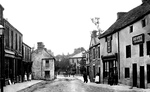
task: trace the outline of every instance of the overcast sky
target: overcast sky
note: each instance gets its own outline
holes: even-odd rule
[[[117,12],[126,12],[139,5],[140,5],[142,0],[0,0],[0,4],[5,8],[4,13],[4,18],[7,18],[9,22],[23,34],[23,41],[31,47],[35,46],[36,47],[37,46],[37,42],[42,42],[46,45],[44,46],[48,49],[51,49],[54,53],[54,55],[61,54],[73,53],[74,49],[74,48],[83,47],[87,50],[89,48],[90,40],[90,35],[91,31],[96,29],[96,26],[92,23],[91,18],[98,17],[100,18],[100,28],[103,30],[107,30],[116,20],[117,16]]]

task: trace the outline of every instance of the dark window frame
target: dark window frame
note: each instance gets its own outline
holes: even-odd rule
[[[141,20],[142,26],[143,27],[147,26],[146,25],[146,19],[143,19]]]
[[[141,44],[139,44],[139,55],[140,57],[144,56],[144,48],[143,43]]]
[[[150,55],[150,41],[148,41],[146,42],[147,50],[147,55]]]
[[[130,26],[130,33],[134,32],[133,31],[133,26]]]
[[[130,78],[130,68],[127,68],[126,66],[125,71],[125,78]]]
[[[131,45],[127,45],[126,48],[126,58],[131,58]]]

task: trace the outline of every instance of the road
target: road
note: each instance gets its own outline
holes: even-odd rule
[[[98,87],[96,87],[88,85],[87,84],[82,82],[82,81],[75,78],[66,78],[68,77],[65,78],[57,79],[53,81],[46,81],[41,84],[39,84],[35,86],[29,88],[25,90],[19,91],[20,92],[100,92]]]

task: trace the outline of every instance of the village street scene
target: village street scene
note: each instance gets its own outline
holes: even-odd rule
[[[95,9],[95,6],[99,5],[97,1],[70,1],[72,2],[66,0],[57,2],[53,1],[45,1],[37,0],[36,4],[34,0],[29,3],[25,1],[21,2],[17,0],[11,3],[6,2],[0,2],[0,92],[150,92],[150,0],[136,0],[140,3],[133,5],[129,5],[130,2],[125,3],[117,1],[114,1],[114,5],[110,3],[110,1],[108,6],[113,5],[111,8],[118,9],[115,15],[117,18],[103,29],[103,16],[97,16],[97,7],[95,12],[90,8]],[[114,15],[105,8],[103,9],[99,9],[99,12],[103,12],[104,16],[109,15],[112,19]],[[123,4],[128,8],[126,11],[122,10]],[[100,0],[101,5],[107,6],[105,2]],[[92,13],[95,16],[93,17],[87,15]],[[90,23],[88,24],[86,18],[89,18]],[[118,2],[120,6],[116,8],[117,2]],[[85,16],[82,10],[85,10]],[[91,4],[93,5],[92,7],[88,6]],[[132,6],[131,9],[127,6]],[[28,20],[29,16],[33,18],[29,19]],[[136,1],[130,0],[134,3]],[[77,19],[81,17],[80,21]],[[84,28],[81,28],[83,24]],[[80,8],[81,12],[79,14]]]

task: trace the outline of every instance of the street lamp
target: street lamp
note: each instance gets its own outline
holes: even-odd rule
[[[4,28],[1,24],[0,26],[0,71],[1,69],[0,74],[1,88],[1,92],[3,92],[3,88],[5,80],[4,67],[5,62],[4,57],[5,52],[4,51]]]

